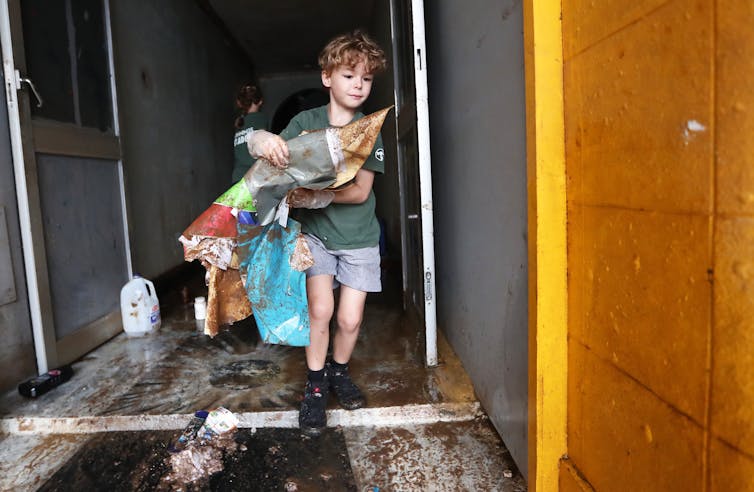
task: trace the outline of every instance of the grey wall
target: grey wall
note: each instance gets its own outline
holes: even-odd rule
[[[301,90],[312,88],[318,88],[322,87],[320,71],[318,70],[304,72],[282,73],[267,75],[260,75],[259,81],[264,97],[264,103],[261,110],[267,117],[269,122],[272,122],[273,117],[279,106],[286,99],[293,94]]]
[[[3,87],[0,92],[3,97],[0,103],[0,337],[3,341],[0,345],[0,392],[11,388],[27,377],[36,375],[36,364],[28,306],[21,240],[16,200],[15,184],[10,142],[5,91]]]
[[[522,7],[519,0],[472,0],[465,2],[439,0],[425,3],[426,13],[434,203],[438,323],[462,360],[482,403],[522,471],[527,472],[527,248],[525,132]]]
[[[223,192],[230,186],[235,92],[238,85],[254,74],[249,61],[198,6],[197,2],[181,0],[130,0],[126,2],[111,2],[117,88],[118,92],[133,264],[135,271],[146,277],[153,277],[183,263],[183,254],[177,239],[182,231]]]

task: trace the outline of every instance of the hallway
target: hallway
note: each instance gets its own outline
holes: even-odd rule
[[[183,304],[177,291],[162,295],[163,325],[157,333],[135,339],[121,334],[75,363],[73,379],[32,401],[11,390],[1,400],[0,490],[486,490],[519,491],[527,489],[506,448],[474,397],[472,386],[457,357],[441,337],[439,366],[428,370],[421,361],[422,338],[392,305],[378,300],[370,303],[352,365],[353,375],[368,396],[367,408],[349,412],[339,409],[333,400],[329,406],[329,429],[317,439],[302,438],[296,429],[304,366],[303,349],[260,344],[254,326],[237,326],[211,339],[198,331],[191,304]],[[194,411],[220,406],[233,411],[241,422],[238,432],[223,445],[220,471],[185,485],[184,477],[171,470],[167,446],[185,426]]]

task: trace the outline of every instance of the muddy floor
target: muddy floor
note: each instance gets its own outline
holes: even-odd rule
[[[378,295],[368,301],[363,328],[351,364],[352,375],[367,396],[367,409],[339,414],[335,401],[329,404],[333,425],[319,438],[303,438],[295,427],[306,372],[303,349],[261,343],[252,320],[240,322],[211,339],[203,334],[193,317],[193,297],[204,293],[196,280],[159,294],[164,320],[160,330],[143,338],[119,335],[73,364],[74,374],[70,381],[33,400],[10,391],[0,398],[0,490],[327,490],[466,490],[525,491],[525,482],[484,413],[470,412],[450,423],[444,405],[479,408],[469,379],[456,356],[440,335],[439,344],[440,366],[428,369],[422,361],[423,336],[402,314],[399,301]],[[196,410],[207,410],[221,406],[259,424],[249,425],[191,452],[171,453],[168,449]],[[129,433],[112,427],[112,418],[135,423]],[[150,420],[164,426],[144,431],[138,422]],[[48,424],[63,417],[70,420],[57,428]],[[342,416],[362,415],[350,420]]]
[[[136,433],[107,433],[94,436],[45,483],[40,487],[39,491],[149,491],[154,490],[273,491],[314,490],[357,491],[342,432],[332,428],[315,439],[302,439],[297,431],[292,429],[260,429],[254,432],[239,429],[230,443],[219,447],[210,442],[204,447],[217,452],[201,454],[205,461],[194,464],[190,462],[187,469],[175,470],[170,461],[177,456],[168,451],[169,443],[175,436],[174,432]]]

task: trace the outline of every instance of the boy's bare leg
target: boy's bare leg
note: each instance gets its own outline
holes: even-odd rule
[[[359,333],[363,317],[363,312],[367,293],[342,285],[340,294],[337,312],[337,327],[333,342],[333,360],[328,365],[328,375],[331,388],[335,393],[341,406],[350,410],[361,408],[365,403],[365,398],[359,389],[352,380],[349,373],[348,363],[353,352]]]
[[[367,293],[342,285],[341,286],[337,316],[337,327],[333,342],[333,360],[338,363],[345,364],[349,361],[355,346],[359,333],[362,320]]]
[[[319,370],[324,369],[329,341],[329,325],[334,311],[334,298],[332,286],[333,279],[331,275],[319,275],[307,278],[306,282],[309,307],[310,325],[310,345],[305,348],[307,365],[310,370]]]
[[[325,364],[329,338],[329,323],[333,313],[334,301],[332,286],[332,275],[318,275],[307,279],[307,293],[309,306],[310,326],[310,344],[305,348],[308,370],[304,396],[299,414],[299,425],[302,432],[308,436],[318,436],[326,426],[326,411],[329,388]]]

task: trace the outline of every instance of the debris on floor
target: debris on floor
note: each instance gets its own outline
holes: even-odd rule
[[[188,442],[180,452],[172,454],[164,460],[168,471],[161,479],[162,484],[180,487],[181,485],[192,484],[208,478],[213,475],[223,471],[225,455],[242,451],[242,446],[235,441],[233,433],[229,432],[207,439],[195,439]]]
[[[32,398],[35,398],[45,393],[69,380],[73,374],[73,370],[70,365],[66,365],[59,368],[50,370],[46,373],[26,381],[18,385],[18,390],[21,395]]]
[[[168,450],[175,453],[183,451],[189,444],[195,440],[199,431],[204,424],[208,414],[208,411],[196,411],[194,416],[178,438],[168,448]]]
[[[217,437],[211,445],[188,448],[180,453],[169,453],[166,444],[176,433],[167,431],[113,432],[96,435],[68,459],[38,490],[43,491],[119,490],[125,491],[138,490],[162,491],[175,490],[246,490],[251,491],[298,490],[358,491],[357,485],[349,462],[347,448],[341,430],[329,429],[315,440],[302,439],[298,429],[259,428],[255,432],[248,429],[240,429]],[[175,464],[170,461],[181,456],[186,457]]]
[[[193,483],[223,470],[223,457],[231,450],[236,452],[239,448],[234,439],[232,431],[236,430],[238,423],[238,418],[226,408],[219,407],[209,412],[203,411],[197,411],[179,437],[168,449],[172,454],[166,460],[166,465],[170,471],[162,477],[162,482],[169,484],[184,484]]]

